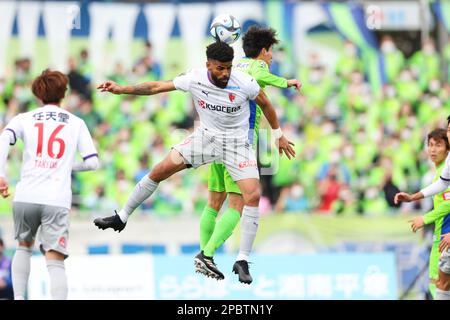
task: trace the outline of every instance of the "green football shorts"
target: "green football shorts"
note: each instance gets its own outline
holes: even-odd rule
[[[232,178],[226,168],[224,164],[215,162],[214,162],[209,165],[208,191],[217,192],[222,192],[242,194],[236,182]]]

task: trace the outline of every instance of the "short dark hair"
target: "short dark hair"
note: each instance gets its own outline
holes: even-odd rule
[[[0,238],[0,247],[4,247],[4,243],[2,238]]]
[[[450,125],[450,114],[447,118],[448,124],[446,125]]]
[[[444,141],[446,145],[446,149],[450,149],[450,145],[447,136],[447,132],[446,130],[441,128],[437,128],[430,132],[427,137],[427,142],[431,141],[429,140],[431,139],[438,140],[442,140]]]
[[[32,84],[32,90],[33,94],[45,104],[54,103],[58,103],[64,98],[68,83],[68,77],[62,73],[58,71],[52,71],[47,69],[42,72],[42,74],[35,79]]]
[[[207,59],[210,60],[216,60],[222,62],[230,62],[233,60],[234,56],[234,52],[233,48],[224,42],[220,41],[211,44],[207,46],[206,53]]]
[[[252,58],[256,58],[264,47],[267,51],[273,45],[278,43],[279,41],[276,37],[276,31],[271,28],[264,28],[257,25],[252,25],[247,31],[243,37],[243,49],[247,57]]]

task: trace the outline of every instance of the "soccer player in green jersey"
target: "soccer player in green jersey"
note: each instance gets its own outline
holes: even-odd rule
[[[430,278],[429,290],[434,299],[435,298],[436,290],[436,281],[438,277],[439,247],[442,227],[445,219],[447,223],[449,218],[445,218],[450,211],[450,190],[448,189],[443,192],[434,196],[433,201],[434,209],[422,216],[415,217],[411,221],[411,228],[414,233],[425,225],[434,223],[434,232],[432,249],[430,254],[429,263],[429,280]],[[435,164],[436,170],[434,181],[439,179],[445,164],[445,160],[450,149],[449,143],[446,134],[446,130],[442,129],[436,129],[429,133],[427,140],[428,146],[428,153],[431,160]]]
[[[450,255],[449,250],[446,244],[448,239],[447,235],[450,231],[450,174],[449,168],[450,162],[448,153],[450,149],[449,145],[450,135],[450,118],[449,116],[447,131],[443,129],[437,129],[431,132],[428,136],[428,152],[436,167],[436,173],[433,184],[412,195],[404,192],[397,193],[394,200],[396,204],[402,201],[408,202],[419,200],[425,197],[433,196],[434,209],[422,217],[415,217],[411,222],[411,227],[414,232],[421,228],[424,224],[435,223],[435,229],[432,250],[430,256],[429,272],[430,282],[430,290],[434,298],[438,300],[450,300]],[[443,253],[439,258],[439,252]]]
[[[202,251],[197,255],[196,260],[203,256],[212,257],[217,249],[230,237],[241,218],[241,238],[239,254],[232,270],[239,275],[239,281],[249,284],[253,281],[248,269],[248,259],[257,231],[259,216],[241,216],[244,203],[239,187],[233,180],[223,164],[219,163],[212,163],[209,167],[209,174],[208,187],[209,191],[208,204],[204,209],[200,221],[200,246]],[[288,80],[270,73],[269,68],[272,61],[272,53],[273,45],[278,43],[274,29],[251,26],[243,37],[243,47],[246,57],[240,60],[235,68],[251,75],[258,83],[263,90],[268,85],[280,88],[294,87],[300,91],[301,83],[295,79]],[[250,119],[249,141],[256,149],[261,111],[254,101],[250,101],[251,112]],[[225,211],[220,219],[216,222],[217,215],[228,194],[229,206]],[[197,271],[203,272],[198,268]]]

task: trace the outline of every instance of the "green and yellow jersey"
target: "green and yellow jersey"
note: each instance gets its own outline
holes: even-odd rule
[[[425,214],[423,217],[424,224],[429,224],[434,223],[434,230],[433,243],[429,261],[429,278],[432,280],[429,285],[430,291],[434,298],[436,287],[433,280],[437,280],[439,267],[438,269],[439,256],[440,254],[438,249],[441,238],[441,235],[450,232],[450,188],[449,188],[433,197],[433,201],[434,209]],[[442,171],[445,166],[445,161],[436,168],[436,173],[433,182],[440,178]]]

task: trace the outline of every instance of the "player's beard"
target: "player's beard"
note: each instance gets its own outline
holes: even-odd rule
[[[223,89],[227,86],[229,79],[230,78],[223,78],[227,80],[222,80],[217,77],[213,74],[211,72],[211,78],[213,81],[215,85]]]

